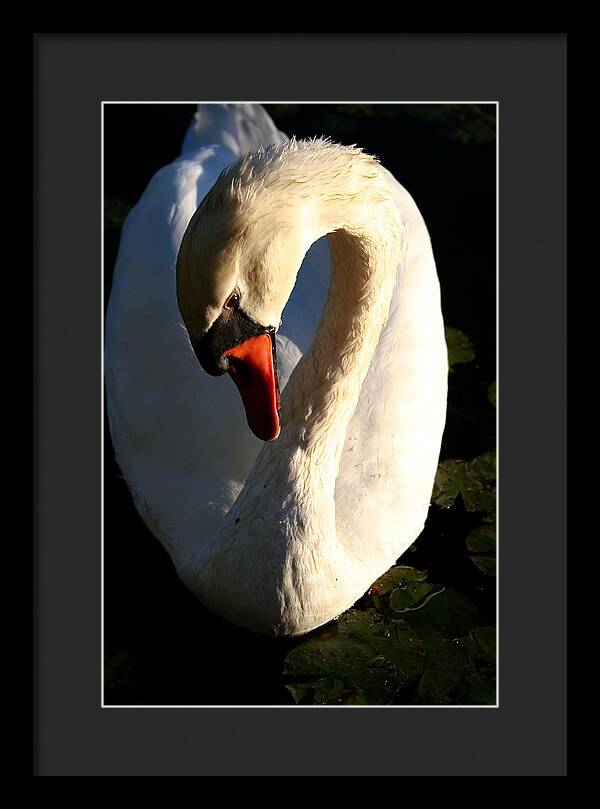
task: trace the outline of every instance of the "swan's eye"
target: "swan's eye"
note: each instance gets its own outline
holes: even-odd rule
[[[224,309],[229,310],[234,310],[238,308],[240,301],[240,297],[237,292],[233,292],[228,298],[225,302]]]

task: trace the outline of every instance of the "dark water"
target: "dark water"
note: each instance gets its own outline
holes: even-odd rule
[[[448,419],[440,458],[471,458],[495,446],[495,414],[486,397],[489,384],[495,380],[496,243],[494,107],[420,106],[336,107],[290,105],[268,108],[280,129],[299,137],[327,135],[340,142],[356,143],[377,156],[414,196],[430,230],[441,284],[445,322],[470,335],[476,349],[476,361],[456,368],[451,376]],[[283,658],[298,641],[266,638],[235,628],[208,612],[180,583],[165,552],[144,527],[133,508],[128,491],[113,460],[109,430],[105,428],[105,637],[108,660],[115,661],[107,678],[106,702],[117,704],[293,704],[282,675]],[[105,107],[105,198],[135,204],[154,172],[176,157],[195,107],[188,105],[111,105]],[[481,518],[466,511],[460,500],[448,511],[432,507],[424,533],[403,557],[401,562],[428,570],[430,579],[448,585],[468,595],[480,607],[484,624],[495,624],[495,579],[481,576],[465,553],[464,538]],[[107,297],[119,236],[117,228],[105,228],[105,292]]]

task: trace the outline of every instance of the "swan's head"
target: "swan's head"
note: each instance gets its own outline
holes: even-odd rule
[[[280,431],[279,402],[275,348],[275,335],[305,253],[317,236],[312,208],[296,196],[288,194],[288,201],[282,205],[285,194],[276,193],[272,183],[261,181],[260,169],[273,180],[273,165],[269,174],[264,167],[266,153],[259,153],[242,159],[224,171],[194,214],[184,235],[177,259],[177,296],[179,308],[195,353],[204,370],[213,375],[229,373],[240,390],[249,425],[257,436],[266,441],[275,439]]]

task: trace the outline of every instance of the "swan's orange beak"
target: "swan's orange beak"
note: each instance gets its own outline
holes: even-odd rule
[[[239,389],[246,413],[248,424],[255,435],[263,441],[271,441],[277,438],[280,432],[280,406],[275,354],[275,343],[274,334],[262,333],[247,340],[224,352],[223,356],[228,357],[228,372]]]

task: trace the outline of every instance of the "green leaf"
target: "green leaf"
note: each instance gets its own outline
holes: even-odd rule
[[[496,394],[496,383],[495,381],[488,387],[488,400],[495,408],[497,403]]]
[[[496,576],[496,572],[497,564],[495,555],[489,556],[477,555],[473,555],[469,557],[473,563],[480,571],[482,573],[487,576]]]
[[[423,671],[426,647],[411,627],[403,621],[392,621],[385,619],[374,610],[350,610],[339,618],[339,635],[329,638],[313,638],[301,643],[287,654],[284,665],[284,673],[290,682],[287,686],[296,701],[303,704],[322,704],[337,700],[346,705],[347,692],[354,695],[353,700],[370,704],[385,704],[392,700],[397,691],[417,681]],[[346,689],[342,699],[335,681],[341,681]]]
[[[439,506],[443,508],[450,508],[454,503],[462,488],[466,488],[466,475],[465,462],[460,460],[449,460],[440,463],[437,469],[432,496],[432,500]]]
[[[491,450],[467,462],[468,473],[469,477],[490,480],[494,480],[496,476],[496,454],[495,450]]]
[[[473,554],[470,558],[474,565],[485,575],[492,576],[496,576],[496,527],[495,522],[488,522],[472,530],[468,535],[466,539],[467,550]]]
[[[395,588],[402,584],[409,582],[422,581],[426,579],[427,573],[406,565],[398,565],[393,567],[384,574],[372,585],[371,590],[376,591],[380,596],[389,593]]]
[[[495,627],[477,627],[471,631],[465,641],[465,645],[477,662],[485,666],[495,665],[496,659],[496,631]]]
[[[424,673],[419,683],[416,700],[420,704],[495,704],[495,681],[496,632],[494,627],[475,627],[466,638],[436,641],[434,632],[429,641]]]
[[[448,362],[451,370],[455,364],[462,364],[471,362],[475,357],[475,353],[473,345],[469,337],[460,330],[450,327],[445,327],[445,336],[448,352]]]
[[[478,674],[469,674],[459,687],[455,695],[455,699],[459,704],[468,705],[496,705],[496,683],[495,679],[488,678]]]
[[[388,604],[387,597],[391,593],[398,588],[402,589],[406,587],[408,583],[424,581],[427,577],[427,573],[408,566],[400,565],[393,567],[377,580],[371,587],[369,592],[374,604],[378,610],[385,610]]]
[[[384,618],[374,609],[361,610],[351,609],[340,615],[337,621],[339,636],[343,635],[363,640],[370,637],[375,634],[380,634],[385,635],[389,630],[387,626],[384,622]]]
[[[475,553],[489,553],[496,550],[496,527],[495,523],[486,523],[473,529],[468,535],[466,539],[466,546],[469,551]]]
[[[375,610],[371,609],[365,611],[351,610],[338,618],[340,636],[352,637],[369,647],[372,653],[371,658],[368,662],[369,675],[368,680],[372,685],[380,681],[391,683],[396,687],[402,686],[414,679],[421,673],[425,651],[422,641],[410,626],[404,621],[386,619]],[[374,673],[374,669],[380,669],[381,677]],[[365,675],[356,670],[355,675],[361,677]]]
[[[412,582],[403,584],[392,592],[389,599],[389,607],[392,612],[403,612],[407,609],[413,609],[415,605],[424,600],[426,596],[436,588],[434,584],[427,582]]]
[[[347,690],[344,684],[341,680],[334,678],[322,678],[298,684],[287,685],[286,687],[292,695],[296,704],[334,704],[340,701],[345,694]]]
[[[354,639],[339,636],[334,638],[307,640],[296,647],[285,657],[284,674],[293,678],[302,677],[309,677],[313,678],[321,676],[342,678],[355,676],[363,672],[368,665],[369,660],[374,656],[373,651],[365,644]]]
[[[456,638],[466,635],[473,627],[477,626],[479,619],[478,610],[475,604],[462,594],[450,588],[442,588],[429,594],[420,605],[415,608],[407,608],[402,612],[396,613],[402,616],[403,620],[419,634],[427,630],[438,632],[447,637]]]
[[[416,608],[397,612],[398,618],[388,618],[373,610],[350,610],[338,619],[338,634],[330,637],[310,638],[291,650],[285,659],[284,672],[288,681],[287,687],[297,704],[388,704],[409,699],[421,704],[453,704],[457,702],[456,691],[470,674],[478,673],[483,677],[487,668],[493,675],[495,658],[495,636],[493,627],[477,628],[478,612],[474,604],[462,594],[450,589],[435,590],[436,585],[415,581],[405,583],[416,590],[425,586],[433,588],[416,603]],[[476,699],[469,691],[469,699]]]
[[[385,632],[372,635],[369,640],[369,644],[377,654],[376,661],[381,674],[379,678],[371,676],[371,681],[374,685],[376,681],[393,690],[403,687],[415,681],[423,671],[426,652],[426,646],[424,642],[409,624],[402,620],[395,620],[387,624]]]
[[[431,499],[440,507],[447,508],[451,507],[460,493],[467,510],[473,512],[484,512],[494,515],[496,504],[495,477],[496,473],[495,460],[495,451],[490,451],[469,461],[455,459],[441,462],[438,466]]]
[[[419,683],[418,692],[418,701],[422,704],[447,704],[451,702],[450,693],[467,673],[471,664],[470,655],[464,643],[460,641],[443,640],[431,648],[427,656],[425,671]]]

